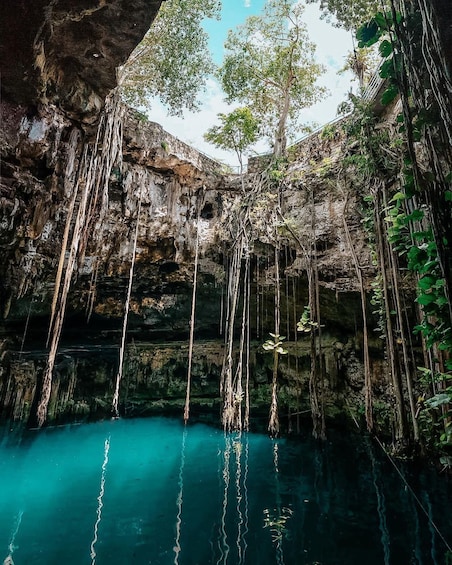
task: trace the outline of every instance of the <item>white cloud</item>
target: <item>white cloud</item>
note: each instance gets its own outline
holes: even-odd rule
[[[244,7],[247,8],[251,7],[251,0],[244,0]]]

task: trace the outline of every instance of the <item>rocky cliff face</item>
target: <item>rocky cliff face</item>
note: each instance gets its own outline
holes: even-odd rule
[[[49,418],[108,413],[113,392],[124,309],[136,235],[135,274],[131,293],[127,354],[121,400],[126,411],[135,414],[181,406],[183,400],[196,240],[200,249],[193,372],[195,403],[199,410],[219,407],[218,384],[224,354],[222,331],[226,314],[224,298],[228,274],[227,249],[233,238],[227,229],[233,208],[242,205],[242,186],[239,178],[222,174],[221,166],[121,105],[115,93],[104,99],[115,83],[115,70],[140,39],[161,2],[80,2],[76,5],[60,1],[38,4],[33,19],[26,5],[2,3],[2,24],[19,32],[2,34],[0,57],[2,68],[2,175],[0,199],[0,303],[3,319],[1,326],[0,404],[3,417],[28,418],[37,402],[47,354],[45,344],[54,297],[56,311],[65,301],[63,331],[55,364]],[[287,334],[289,355],[280,364],[281,400],[284,412],[301,412],[309,407],[309,339],[300,337],[295,328],[307,302],[306,263],[302,250],[314,237],[319,270],[322,322],[324,326],[325,400],[330,416],[342,409],[344,395],[360,404],[363,392],[360,301],[350,245],[344,225],[344,212],[354,248],[364,272],[373,273],[356,202],[335,174],[344,141],[340,131],[332,140],[316,135],[298,146],[280,197],[283,220],[297,236],[296,240],[287,232],[280,252],[282,333]],[[264,227],[275,195],[265,194],[254,213],[258,233],[250,253],[251,277],[252,401],[255,409],[268,410],[273,359],[259,347],[273,329],[275,254]],[[383,362],[379,340],[373,340],[373,377],[377,388]]]
[[[3,373],[1,398],[6,416],[27,417],[36,399],[45,362],[45,342],[61,251],[66,237],[65,267],[70,260],[71,242],[83,198],[83,186],[89,183],[93,192],[87,204],[65,315],[61,345],[56,364],[49,418],[73,414],[96,414],[110,409],[135,231],[138,225],[134,280],[130,304],[129,339],[123,397],[130,414],[177,407],[182,404],[187,358],[187,344],[197,233],[200,250],[194,359],[194,401],[199,410],[219,407],[218,384],[224,354],[221,333],[227,269],[226,249],[229,244],[226,228],[232,208],[240,204],[242,193],[240,178],[221,174],[221,166],[163,131],[159,126],[110,99],[100,124],[97,141],[62,113],[43,106],[38,114],[29,117],[21,106],[1,105],[5,116],[2,198],[2,244]],[[330,414],[337,412],[342,394],[362,394],[362,370],[359,331],[361,320],[356,279],[343,223],[344,188],[333,181],[333,168],[341,154],[341,138],[326,142],[318,136],[303,143],[281,195],[282,212],[301,240],[308,242],[312,236],[312,217],[314,213],[321,288],[322,315],[325,327],[324,352],[328,374]],[[308,408],[309,346],[294,329],[307,301],[306,260],[290,237],[280,253],[283,327],[290,341],[290,354],[281,362],[282,396],[293,412]],[[274,253],[263,229],[251,252],[251,318],[253,347],[253,405],[265,412],[270,397],[271,359],[259,346],[273,329]],[[371,268],[358,216],[349,219],[354,245],[364,264]],[[256,213],[257,223],[265,224],[272,196],[266,195]],[[374,342],[375,376],[381,367],[379,344]],[[95,169],[94,180],[90,176],[90,167]]]
[[[95,121],[109,91],[116,86],[116,68],[125,61],[147,31],[161,4],[161,0],[39,0],[33,2],[5,0],[0,7],[1,32],[0,37],[0,65],[2,72],[2,99],[28,107],[40,104],[55,106],[77,121]]]

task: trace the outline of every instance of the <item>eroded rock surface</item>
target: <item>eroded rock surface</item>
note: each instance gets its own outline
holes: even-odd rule
[[[161,4],[161,0],[68,0],[37,0],[32,2],[5,0],[0,3],[0,66],[2,73],[2,98],[17,103],[27,105],[45,104],[57,105],[74,119],[95,120],[109,91],[116,86],[116,68],[125,61],[147,31]]]
[[[2,68],[1,131],[2,176],[0,188],[0,306],[3,320],[0,326],[0,402],[3,417],[28,418],[37,403],[46,357],[45,343],[58,271],[69,290],[59,353],[56,360],[49,415],[50,419],[108,413],[112,397],[135,231],[137,235],[134,282],[131,296],[125,373],[121,401],[130,414],[180,407],[184,397],[196,240],[199,248],[193,390],[198,409],[219,410],[218,386],[224,354],[222,333],[227,313],[224,300],[228,278],[227,248],[234,240],[227,228],[233,211],[244,203],[240,178],[223,174],[223,166],[191,148],[139,114],[122,106],[114,93],[104,99],[115,85],[115,71],[143,36],[161,1],[87,0],[75,2],[39,0],[31,5],[6,1],[1,4],[0,64]],[[297,335],[296,324],[308,302],[305,247],[316,241],[326,372],[324,388],[330,416],[340,409],[342,396],[363,400],[360,301],[352,255],[343,220],[345,214],[354,249],[364,273],[373,274],[356,201],[334,174],[341,157],[343,139],[340,133],[328,142],[317,136],[298,146],[281,193],[281,234],[288,225],[279,259],[281,274],[281,322],[288,339],[289,355],[280,362],[282,410],[299,412],[309,408],[309,338]],[[263,414],[269,402],[272,358],[260,346],[273,329],[275,255],[265,227],[276,195],[268,191],[252,211],[257,235],[250,251],[251,285],[250,313],[251,331],[252,403]],[[377,386],[383,362],[378,340],[372,344],[374,380]],[[252,190],[252,174],[243,187]]]

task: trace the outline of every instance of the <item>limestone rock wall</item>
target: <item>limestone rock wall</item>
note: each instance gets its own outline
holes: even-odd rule
[[[115,70],[141,39],[160,6],[160,0],[77,0],[39,0],[32,5],[5,0],[0,7],[0,60],[2,80],[0,147],[1,155],[0,212],[0,407],[2,417],[28,418],[37,402],[47,353],[45,344],[58,270],[69,273],[65,286],[70,284],[58,357],[56,361],[49,419],[107,413],[118,362],[118,353],[135,233],[137,240],[134,281],[131,294],[125,377],[120,401],[131,414],[180,404],[183,400],[188,336],[196,241],[200,251],[197,299],[193,387],[199,406],[216,410],[218,403],[218,382],[224,353],[222,332],[227,314],[224,300],[228,273],[227,248],[235,237],[226,230],[232,209],[241,203],[243,187],[239,178],[222,174],[222,166],[121,105],[115,94],[107,95],[116,84]],[[322,322],[329,337],[324,353],[327,370],[324,385],[332,415],[343,394],[362,398],[362,367],[358,333],[362,322],[354,268],[343,222],[345,203],[348,197],[347,223],[360,264],[371,273],[372,269],[356,203],[334,175],[341,158],[341,136],[326,141],[317,135],[298,147],[281,193],[282,215],[298,243],[286,232],[280,253],[281,289],[281,318],[290,353],[280,364],[282,410],[296,412],[308,407],[309,339],[300,337],[294,328],[307,302],[306,259],[301,249],[315,238],[321,290]],[[275,195],[265,194],[253,214],[261,233],[250,250],[251,279],[252,397],[254,406],[266,412],[270,392],[271,358],[260,346],[273,328],[275,261],[271,240],[265,235],[265,226]],[[378,340],[373,345],[376,383],[383,362]]]
[[[0,5],[0,66],[2,73],[2,100],[29,106],[38,104],[55,105],[75,120],[96,121],[109,91],[116,86],[116,68],[125,61],[147,31],[161,4],[161,0],[68,0],[36,0],[32,2],[18,2],[11,0],[3,0]]]
[[[224,301],[227,272],[225,227],[232,207],[239,204],[242,196],[240,179],[221,175],[221,165],[190,148],[138,114],[119,106],[114,111],[116,126],[123,124],[120,148],[99,143],[84,128],[53,107],[43,106],[34,114],[5,102],[1,108],[8,126],[2,133],[4,164],[2,184],[1,251],[2,360],[0,398],[5,417],[26,418],[33,412],[45,363],[45,341],[58,263],[66,225],[71,233],[75,221],[68,221],[72,199],[76,211],[80,198],[76,190],[84,153],[111,162],[107,179],[108,199],[93,210],[88,235],[72,278],[60,350],[57,360],[49,418],[108,414],[117,367],[118,351],[135,230],[138,222],[137,252],[130,308],[128,342],[122,400],[129,415],[177,408],[183,403],[186,374],[187,345],[197,230],[200,249],[194,364],[194,402],[199,410],[218,410],[218,383],[224,354],[221,334],[225,314]],[[320,146],[313,139],[297,157],[281,195],[283,215],[301,243],[307,244],[315,235],[320,272],[322,321],[329,336],[325,352],[329,415],[336,414],[343,395],[362,397],[362,354],[356,334],[362,322],[353,264],[343,226],[344,188],[335,181],[334,165],[340,157],[340,140]],[[294,329],[308,300],[305,257],[289,236],[281,252],[281,318],[291,354],[281,362],[281,401],[285,411],[308,410],[309,338],[301,338]],[[264,414],[270,396],[271,358],[260,346],[273,328],[274,280],[274,252],[264,230],[251,252],[252,284],[251,299],[253,406]],[[353,241],[363,262],[369,261],[359,217],[349,220]],[[273,196],[266,195],[256,213],[256,221],[264,226]],[[373,346],[376,381],[383,362],[378,339]]]

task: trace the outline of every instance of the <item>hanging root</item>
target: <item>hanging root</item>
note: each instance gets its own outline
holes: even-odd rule
[[[88,241],[93,238],[96,220],[101,227],[108,207],[108,185],[112,168],[115,164],[120,166],[122,155],[122,117],[125,110],[121,105],[117,94],[113,92],[107,99],[105,109],[100,121],[94,146],[84,145],[79,167],[75,170],[76,157],[79,149],[79,132],[74,129],[71,133],[64,183],[64,193],[70,200],[55,283],[47,342],[50,347],[44,374],[42,390],[37,412],[38,425],[42,426],[46,419],[51,392],[53,372],[65,314],[67,300],[72,280],[78,265],[82,264]],[[67,258],[67,248],[70,254]]]
[[[119,418],[119,398],[120,384],[122,379],[123,373],[124,358],[127,330],[127,326],[131,294],[133,281],[136,253],[141,207],[143,191],[143,187],[140,187],[136,224],[130,270],[129,273],[129,280],[126,301],[124,308],[124,313],[122,335],[119,356],[118,372],[116,377],[115,386],[115,390],[112,402],[112,410],[114,417]]]

